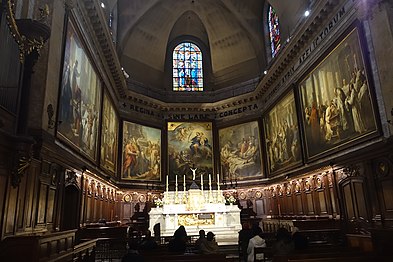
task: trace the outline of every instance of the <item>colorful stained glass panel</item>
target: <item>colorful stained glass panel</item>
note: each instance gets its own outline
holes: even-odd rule
[[[203,91],[203,81],[202,58],[202,54],[198,46],[192,43],[188,42],[184,42],[175,47],[173,54],[173,91]]]

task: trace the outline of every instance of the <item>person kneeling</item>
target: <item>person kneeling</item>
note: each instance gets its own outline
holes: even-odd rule
[[[213,232],[208,232],[206,237],[206,241],[205,241],[200,245],[200,249],[203,255],[204,254],[209,254],[218,253],[219,249],[217,242],[215,240],[214,236],[215,236]]]

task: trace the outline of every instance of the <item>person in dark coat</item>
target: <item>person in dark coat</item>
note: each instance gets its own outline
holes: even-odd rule
[[[242,224],[242,228],[239,232],[239,237],[238,242],[239,240],[239,245],[241,252],[243,256],[244,261],[247,261],[247,250],[249,242],[249,240],[253,237],[253,233],[248,223],[244,223]]]
[[[180,226],[175,232],[174,234],[174,238],[169,242],[168,247],[169,251],[174,252],[180,253],[184,253],[186,249],[187,235],[186,231],[184,227],[185,226]]]

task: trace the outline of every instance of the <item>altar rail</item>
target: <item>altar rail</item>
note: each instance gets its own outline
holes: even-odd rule
[[[79,229],[77,233],[77,237],[78,241],[87,241],[93,239],[97,240],[96,253],[96,258],[99,260],[106,261],[114,259],[119,259],[126,253],[127,239],[128,239],[127,232],[127,227],[121,226],[123,227],[101,227],[85,228]]]

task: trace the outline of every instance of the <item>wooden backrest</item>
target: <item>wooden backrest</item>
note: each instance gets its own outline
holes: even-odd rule
[[[268,247],[254,247],[254,261],[266,261],[266,258],[268,258],[272,257],[272,248]]]

